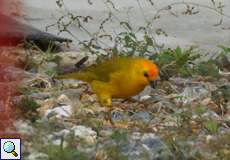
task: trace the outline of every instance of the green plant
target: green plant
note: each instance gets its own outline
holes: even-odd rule
[[[206,76],[210,76],[214,78],[218,78],[220,77],[219,70],[219,69],[214,60],[209,60],[209,61],[198,64],[196,67],[195,73],[199,75]]]
[[[128,140],[128,132],[124,130],[125,131],[119,130],[115,130],[111,136],[110,137],[117,142],[124,142]]]
[[[30,119],[32,121],[36,120],[38,118],[38,114],[37,109],[41,106],[35,101],[33,101],[35,100],[27,96],[26,96],[22,98],[18,105],[22,110],[25,116],[26,117]]]
[[[221,54],[230,54],[230,47],[226,47],[222,45],[217,46],[222,49]]]
[[[194,49],[193,47],[190,48],[186,50],[183,50],[179,47],[173,50],[171,49],[164,50],[162,53],[152,55],[150,58],[154,60],[158,65],[161,70],[161,76],[166,79],[172,76],[180,75],[181,76],[192,76],[192,72],[193,68],[192,65],[195,60],[201,56],[199,54],[195,54]]]
[[[150,34],[148,34],[147,29],[148,26],[143,27],[143,26],[135,30],[132,28],[128,22],[123,21],[119,23],[125,30],[117,35],[115,39],[116,44],[115,46],[117,47],[115,51],[118,51],[119,49],[120,54],[127,56],[146,56],[148,57],[152,55],[154,50],[156,49],[157,45],[154,41],[153,36],[152,38]],[[139,35],[144,35],[141,37],[137,35]]]
[[[106,149],[107,155],[109,156],[109,160],[128,160],[128,156],[126,156],[121,153],[121,149],[120,146],[116,146],[114,145],[112,146],[108,146]]]
[[[201,116],[204,112],[205,114],[206,108],[204,106],[200,105],[198,105],[195,110],[195,113],[199,116]]]
[[[204,127],[212,134],[216,134],[218,132],[219,124],[214,120],[209,120],[205,122],[204,123]]]
[[[89,159],[87,155],[78,151],[78,150],[72,147],[69,147],[63,148],[59,146],[53,145],[47,145],[49,146],[44,146],[43,151],[45,153],[49,156],[49,160],[75,160],[73,159],[82,160],[87,160]]]
[[[23,108],[23,110],[28,111],[36,112],[36,110],[41,106],[37,103],[35,102],[37,101],[35,101],[31,98],[27,96],[25,97],[23,97],[19,104],[19,106]]]
[[[61,58],[60,56],[52,52],[52,51],[54,47],[52,44],[49,45],[46,51],[42,51],[39,47],[34,44],[31,44],[30,47],[31,51],[27,54],[27,63],[25,66],[26,69],[29,70],[35,71],[39,73],[42,71],[44,73],[50,76],[55,76],[58,71],[58,68],[60,64]],[[48,62],[49,63],[52,62],[57,65],[55,66],[57,67],[47,67]],[[36,50],[39,52],[34,52],[34,50]]]

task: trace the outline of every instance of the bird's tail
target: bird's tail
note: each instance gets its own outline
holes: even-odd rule
[[[91,73],[87,73],[83,72],[85,73],[79,72],[72,72],[74,73],[63,74],[65,75],[60,75],[55,78],[60,79],[74,79],[84,81],[90,83],[92,80],[92,75],[89,74]]]

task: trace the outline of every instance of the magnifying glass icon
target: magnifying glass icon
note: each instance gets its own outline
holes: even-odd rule
[[[3,144],[3,148],[5,152],[13,154],[13,156],[17,157],[18,155],[15,150],[15,146],[13,142],[9,141],[8,141]]]

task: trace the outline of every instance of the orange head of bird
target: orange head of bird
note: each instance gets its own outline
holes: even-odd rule
[[[159,74],[159,71],[157,65],[152,62],[152,61],[144,59],[143,59],[141,60],[140,60],[137,66],[138,67],[137,71],[138,69],[137,75],[138,73],[139,81],[143,84],[141,85],[146,85],[150,84],[154,89],[156,83],[155,82],[157,81],[154,81],[158,78]]]

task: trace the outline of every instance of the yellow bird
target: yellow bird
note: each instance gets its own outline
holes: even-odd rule
[[[147,85],[152,84],[157,78],[159,74],[158,67],[151,61],[143,58],[137,57],[136,58],[130,57],[116,57],[88,67],[82,71],[67,74],[58,76],[58,79],[76,79],[84,81],[90,83],[93,90],[99,99],[101,104],[105,106],[112,106],[112,98],[128,98],[137,94],[143,90]]]

